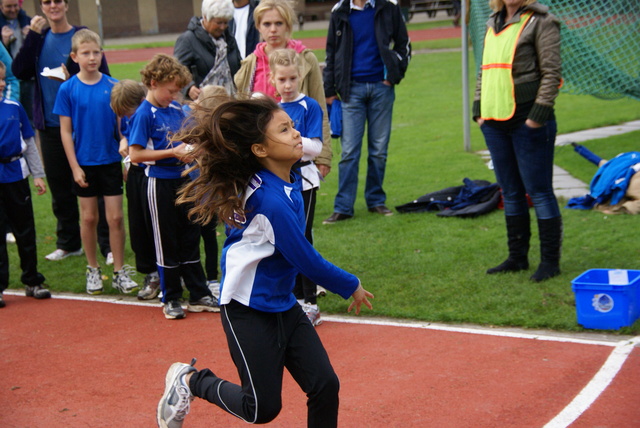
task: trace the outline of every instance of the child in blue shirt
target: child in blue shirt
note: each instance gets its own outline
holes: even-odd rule
[[[42,299],[51,297],[50,292],[44,288],[45,277],[37,270],[37,256],[35,223],[28,178],[29,174],[34,175],[34,185],[39,196],[45,193],[44,172],[34,138],[34,134],[25,111],[19,103],[5,98],[1,95],[6,88],[6,65],[0,61],[0,232],[0,293],[0,309],[6,305],[2,294],[9,284],[9,260],[6,244],[7,223],[10,225],[16,239],[22,272],[21,280],[25,286],[26,296]]]
[[[125,169],[125,190],[128,207],[127,214],[130,245],[135,255],[136,271],[146,274],[137,296],[139,300],[151,300],[158,296],[160,289],[160,281],[156,263],[153,231],[147,198],[147,178],[145,174],[146,165],[142,163],[134,163],[130,162],[128,140],[131,120],[136,110],[144,100],[146,96],[145,87],[139,82],[127,79],[123,79],[116,83],[111,92],[111,106],[120,121],[120,154],[125,157],[124,161]]]
[[[300,162],[296,164],[301,175],[305,217],[305,235],[309,242],[313,245],[313,225],[316,201],[316,192],[320,185],[321,175],[313,160],[321,153],[323,144],[323,112],[318,102],[306,95],[299,92],[299,83],[302,75],[300,58],[294,49],[279,49],[272,52],[269,57],[272,84],[281,98],[280,105],[292,120],[296,129],[302,136],[304,154]],[[313,325],[316,326],[322,323],[316,295],[317,285],[303,275],[297,275],[294,294]]]
[[[219,378],[210,370],[196,371],[192,364],[173,363],[165,377],[166,387],[157,409],[158,426],[181,426],[193,398],[200,397],[247,422],[259,424],[272,421],[280,412],[283,372],[285,366],[307,395],[308,426],[333,427],[337,425],[339,382],[319,337],[292,293],[296,275],[301,272],[317,283],[347,299],[351,296],[355,299],[348,307],[359,313],[362,304],[372,309],[369,299],[374,296],[364,289],[357,277],[326,261],[304,237],[305,223],[300,178],[291,172],[292,167],[303,155],[302,139],[286,112],[272,99],[261,98],[243,101],[233,100],[223,103],[211,112],[196,110],[189,126],[172,138],[176,141],[189,141],[201,175],[182,190],[179,202],[193,204],[190,215],[204,224],[216,216],[227,225],[227,236],[222,253],[222,276],[220,292],[221,319],[233,360],[237,367],[241,386]]]
[[[139,287],[130,277],[133,269],[124,263],[124,249],[125,235],[123,209],[123,179],[116,116],[110,106],[110,92],[116,80],[99,72],[102,56],[101,41],[98,34],[83,28],[73,35],[71,57],[79,66],[80,72],[62,84],[57,95],[53,110],[60,118],[60,131],[63,144],[74,178],[74,193],[79,197],[81,214],[81,237],[88,264],[86,271],[86,291],[90,294],[98,294],[103,291],[102,274],[97,259],[98,196],[103,196],[107,221],[109,228],[109,239],[114,262],[112,287],[124,293],[132,292]]]
[[[174,100],[191,78],[189,71],[174,58],[164,54],[157,54],[141,71],[142,81],[148,90],[146,97],[133,116],[129,136],[129,155],[132,163],[147,163],[145,171],[148,178],[147,197],[154,235],[156,259],[162,292],[163,311],[166,319],[181,319],[186,317],[180,302],[182,295],[181,279],[189,291],[190,295],[187,309],[191,312],[215,312],[219,311],[217,301],[207,287],[199,250],[200,226],[192,222],[187,214],[189,207],[185,205],[176,205],[177,191],[189,181],[189,177],[185,175],[186,165],[194,160],[188,144],[172,144],[169,139],[170,134],[179,131],[185,118],[181,105]]]

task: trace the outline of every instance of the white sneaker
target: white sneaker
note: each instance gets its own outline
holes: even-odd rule
[[[79,250],[70,252],[65,250],[59,249],[57,249],[53,252],[45,256],[45,259],[52,261],[57,261],[62,260],[70,256],[79,256],[83,255],[83,251],[81,247]]]
[[[6,242],[11,244],[15,244],[16,243],[16,239],[13,233],[10,232],[6,234]]]
[[[128,294],[139,288],[137,283],[131,279],[131,276],[135,274],[135,270],[131,266],[127,265],[123,265],[122,269],[114,273],[112,287],[118,290],[123,293]]]
[[[109,252],[106,257],[105,265],[113,265],[114,261],[113,255],[112,252]]]
[[[155,298],[159,294],[160,290],[160,280],[159,276],[157,272],[153,272],[145,276],[142,288],[138,293],[137,298],[140,300],[150,300]]]
[[[307,317],[313,326],[319,326],[323,321],[321,318],[319,308],[317,304],[303,303],[302,307]]]
[[[91,295],[100,294],[103,292],[102,276],[99,266],[98,268],[94,268],[90,266],[87,266],[86,273],[86,292]]]
[[[189,365],[181,363],[175,363],[171,365],[165,377],[165,390],[163,395],[157,406],[157,423],[159,427],[166,428],[182,428],[184,420],[190,409],[190,403],[194,398],[185,380],[185,376],[191,372],[196,372],[194,366],[196,361],[194,357]]]
[[[208,282],[207,280],[207,285],[212,294],[216,299],[217,300],[219,300],[220,294],[220,285],[219,281],[215,280],[209,280]]]

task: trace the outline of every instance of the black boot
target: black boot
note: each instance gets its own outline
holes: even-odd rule
[[[538,282],[551,278],[560,274],[559,264],[563,234],[562,217],[553,218],[542,220],[538,219],[538,224],[540,241],[541,261],[537,271],[531,276],[531,280]]]
[[[528,260],[529,243],[531,234],[530,227],[530,217],[528,213],[523,215],[505,217],[506,221],[508,244],[509,254],[508,258],[501,264],[486,271],[487,274],[493,274],[503,272],[515,272],[528,269],[529,265]]]

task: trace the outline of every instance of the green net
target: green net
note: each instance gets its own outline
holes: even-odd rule
[[[629,97],[640,100],[640,0],[538,0],[549,7],[551,11],[561,22],[561,48],[564,84],[561,91],[574,94],[586,94],[607,99]],[[477,71],[481,63],[483,42],[486,30],[486,22],[491,12],[487,0],[471,0],[469,30]]]

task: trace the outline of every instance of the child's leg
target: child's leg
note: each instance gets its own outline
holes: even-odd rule
[[[6,233],[0,233],[0,294],[8,288],[9,280],[9,261],[6,244]],[[6,230],[8,224],[6,214],[5,188],[7,184],[0,183],[0,230]]]
[[[189,204],[183,204],[177,207],[179,212],[179,221],[178,238],[180,267],[179,271],[190,294],[189,301],[193,302],[197,301],[205,296],[211,296],[211,292],[207,287],[205,274],[200,259],[200,247],[201,227],[189,220],[188,216]]]
[[[331,364],[327,353],[316,331],[307,318],[304,312],[297,305],[291,310],[286,312],[288,320],[287,325],[292,324],[296,326],[289,337],[286,348],[285,367],[307,395],[308,418],[307,427],[337,427],[339,400],[338,396],[339,390],[339,380]]]
[[[179,210],[175,203],[177,189],[182,185],[182,180],[174,179],[158,179],[151,176],[148,180],[148,200],[154,233],[157,265],[163,294],[163,303],[179,300],[182,296],[182,289],[180,280],[179,241],[178,233],[180,217]]]
[[[305,236],[310,243],[313,244],[313,225],[315,214],[316,198],[317,188],[313,188],[302,192],[304,206],[306,223],[305,230]],[[316,304],[317,302],[316,291],[317,287],[316,284],[305,276],[300,275],[301,278],[302,292],[305,303]]]
[[[137,271],[145,274],[149,274],[157,271],[154,241],[152,230],[147,197],[147,178],[142,167],[135,165],[131,165],[128,174],[126,185],[126,193],[128,205],[128,215],[129,239],[131,248],[135,254],[136,266]]]
[[[201,234],[204,245],[205,255],[205,265],[206,279],[209,281],[217,280],[218,274],[218,249],[216,225],[217,225],[217,216],[209,224],[201,226]]]
[[[44,276],[38,272],[37,265],[37,252],[34,216],[31,197],[31,193],[28,178],[17,182],[4,185],[2,192],[4,196],[4,201],[12,208],[6,211],[7,218],[16,239],[22,272],[21,281],[24,285],[34,286],[43,284],[45,280]],[[2,225],[0,225],[0,230],[4,230]]]
[[[106,258],[109,252],[111,252],[110,243],[110,235],[106,213],[104,198],[100,195],[98,198],[98,206],[99,214],[98,218],[97,235],[97,240],[99,249],[101,254]]]
[[[104,196],[105,212],[109,230],[109,241],[114,260],[114,272],[120,271],[124,263],[124,251],[125,235],[123,215],[123,195],[116,195],[114,196]]]
[[[278,320],[282,315],[257,311],[233,301],[221,308],[222,323],[233,360],[236,365],[242,385],[233,384],[218,377],[207,369],[194,373],[190,380],[189,385],[192,394],[215,404],[226,411],[249,423],[266,423],[271,421],[279,414],[282,405],[281,397],[285,352],[284,342],[286,337],[282,323]]]
[[[81,218],[81,234],[82,242],[87,260],[88,265],[95,268],[99,267],[97,260],[97,236],[98,208],[97,197],[79,197]]]

